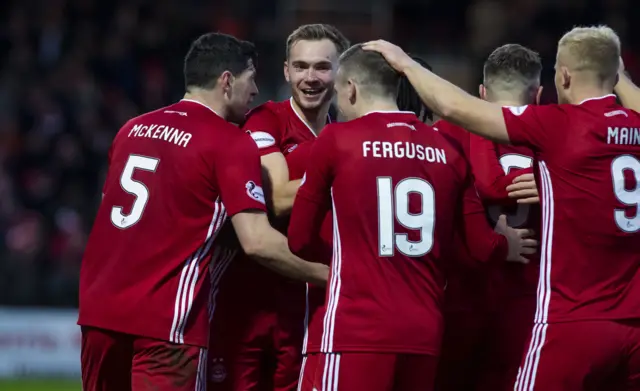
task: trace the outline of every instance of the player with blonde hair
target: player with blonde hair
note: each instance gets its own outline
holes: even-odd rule
[[[620,42],[614,31],[606,26],[576,27],[560,39],[555,67],[555,82],[560,104],[505,107],[476,98],[420,66],[398,47],[386,41],[367,42],[364,48],[382,53],[395,69],[406,75],[427,105],[438,115],[474,133],[499,142],[530,147],[534,152],[537,181],[540,185],[542,214],[542,241],[537,306],[527,354],[523,358],[515,387],[515,391],[635,390],[640,389],[640,115],[617,104],[613,90],[618,77]]]

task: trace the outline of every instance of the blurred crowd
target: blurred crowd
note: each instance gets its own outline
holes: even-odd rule
[[[622,36],[625,62],[632,76],[640,77],[640,34],[633,34],[632,15],[640,15],[640,2],[629,0],[359,0],[358,9],[342,7],[347,3],[322,0],[235,0],[231,3],[212,0],[104,0],[5,0],[0,15],[0,246],[0,305],[75,306],[77,301],[77,279],[84,246],[100,198],[108,148],[115,133],[126,120],[138,114],[178,100],[183,92],[181,66],[190,41],[203,32],[218,30],[256,42],[260,51],[259,70],[260,101],[285,98],[288,92],[281,75],[285,36],[296,24],[315,22],[334,23],[355,42],[383,36],[428,59],[437,72],[472,92],[481,78],[482,59],[496,46],[512,41],[527,45],[542,53],[545,68],[546,101],[554,101],[552,78],[556,42],[562,33],[576,24],[608,23]]]

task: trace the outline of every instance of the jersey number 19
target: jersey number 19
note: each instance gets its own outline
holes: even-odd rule
[[[419,178],[406,178],[398,182],[394,189],[391,177],[378,177],[377,179],[379,255],[383,257],[393,256],[396,249],[408,257],[421,257],[430,252],[433,246],[435,222],[435,193],[431,183]],[[410,230],[420,231],[420,241],[410,241],[407,233],[395,233],[395,221],[402,226]],[[414,213],[409,212],[409,197],[412,192],[420,197],[421,203],[420,213]]]

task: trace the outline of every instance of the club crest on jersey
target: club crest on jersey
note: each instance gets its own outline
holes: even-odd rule
[[[212,359],[212,364],[209,370],[210,375],[210,379],[212,382],[219,383],[223,382],[226,378],[227,374],[225,366],[222,358]]]
[[[260,131],[253,132],[249,130],[249,133],[258,147],[260,149],[268,147],[275,145],[276,142],[273,136],[266,132]]]
[[[518,116],[522,115],[528,107],[528,105],[523,105],[525,106],[504,106],[507,108],[515,115]]]
[[[246,190],[248,196],[262,203],[263,204],[265,204],[264,192],[263,189],[252,181],[248,181],[245,186]]]

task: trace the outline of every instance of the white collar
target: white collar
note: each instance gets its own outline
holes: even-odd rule
[[[208,106],[203,103],[196,100],[183,98],[181,101],[190,102],[198,104],[208,109],[212,112],[218,116],[222,118],[222,116],[214,110]]]
[[[613,97],[615,98],[617,96],[614,94],[608,94],[603,96],[597,97],[588,98],[577,104],[580,105],[588,101],[606,99],[604,98]]]

